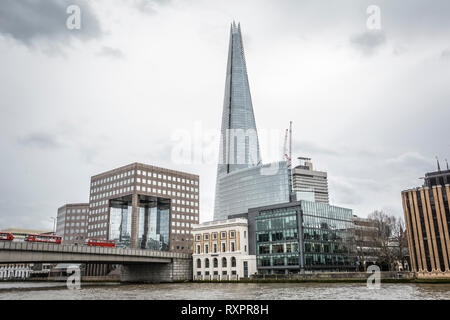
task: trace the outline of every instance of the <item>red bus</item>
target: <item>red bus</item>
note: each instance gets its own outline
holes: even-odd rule
[[[13,233],[5,232],[0,232],[0,242],[1,240],[8,241],[12,241],[14,238],[15,237],[11,234]]]
[[[113,240],[94,239],[93,239],[88,239],[87,238],[86,243],[88,246],[93,246],[110,247],[115,247],[115,241]]]
[[[25,238],[25,241],[30,242],[39,242],[46,243],[61,244],[62,237],[61,236],[47,235],[27,234]]]

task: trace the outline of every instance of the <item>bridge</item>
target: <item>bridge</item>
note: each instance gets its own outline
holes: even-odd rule
[[[122,265],[120,278],[122,282],[168,282],[188,280],[192,280],[192,259],[191,255],[187,254],[163,251],[157,251],[133,249],[103,247],[81,246],[73,246],[43,243],[0,241],[0,264],[54,263],[91,263],[114,264]]]

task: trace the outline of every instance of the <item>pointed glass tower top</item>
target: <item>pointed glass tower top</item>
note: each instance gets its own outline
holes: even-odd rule
[[[220,151],[217,177],[227,174],[240,169],[252,167],[261,163],[260,152],[255,120],[250,91],[245,58],[240,24],[236,25],[234,21],[231,26],[228,58],[222,120]]]

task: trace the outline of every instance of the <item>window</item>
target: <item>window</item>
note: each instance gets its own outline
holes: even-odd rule
[[[205,260],[205,268],[209,268],[210,267],[209,263],[209,259],[207,257]]]
[[[234,267],[232,268],[236,267],[236,259],[237,258],[233,257],[231,259],[231,267]]]
[[[200,254],[201,252],[201,246],[199,245],[197,245],[197,254]]]
[[[213,246],[213,253],[217,253],[217,244],[214,243]]]
[[[209,234],[204,234],[204,240],[209,240]]]
[[[230,231],[230,238],[234,238],[235,236],[235,232],[234,231]]]
[[[215,258],[213,260],[213,266],[214,268],[218,268],[218,260],[219,259]]]
[[[201,259],[197,259],[197,268],[201,268]]]
[[[231,252],[234,252],[235,250],[235,243],[234,242],[230,242],[231,248]]]
[[[208,254],[209,252],[209,245],[207,244],[205,244],[205,248],[204,253]]]
[[[226,232],[221,232],[221,239],[226,239]]]
[[[222,247],[221,252],[226,252],[226,243],[224,242],[222,243],[221,244],[221,249]]]
[[[222,259],[222,268],[226,268],[227,266],[227,260],[224,256]]]

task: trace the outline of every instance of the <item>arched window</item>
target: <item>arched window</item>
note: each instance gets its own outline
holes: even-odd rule
[[[197,268],[201,268],[201,259],[197,259]]]
[[[209,268],[209,260],[207,257],[205,260],[205,268]]]
[[[218,268],[218,260],[219,259],[215,258],[213,260],[213,266],[214,268]]]
[[[224,256],[222,259],[222,268],[226,268],[227,266],[227,260]]]
[[[231,259],[231,265],[232,267],[236,267],[236,259],[237,258],[233,257]]]

